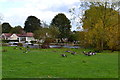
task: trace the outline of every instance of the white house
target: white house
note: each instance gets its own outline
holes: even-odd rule
[[[35,41],[35,38],[33,36],[35,35],[32,33],[27,33],[23,34],[16,34],[20,37],[18,37],[19,42],[23,42],[28,41],[26,42]]]
[[[35,41],[34,36],[33,38],[34,34],[30,32],[31,33],[18,34],[4,33],[1,34],[0,38],[3,40],[12,40],[10,41],[14,40],[18,40],[20,42],[24,42],[28,41],[26,42]]]
[[[3,40],[11,40],[9,39],[13,40],[11,39],[16,35],[11,36],[13,35],[10,33],[5,33],[1,34],[0,38]],[[14,39],[15,39],[15,38],[14,37]]]

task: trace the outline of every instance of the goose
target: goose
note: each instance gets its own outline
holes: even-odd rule
[[[74,55],[77,53],[75,52],[70,53],[73,55]]]
[[[67,57],[67,55],[65,54],[61,54],[62,57]]]

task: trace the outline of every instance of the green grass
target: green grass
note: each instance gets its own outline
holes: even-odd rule
[[[33,49],[29,52],[27,53],[23,53],[22,54],[23,50],[14,50],[13,47],[2,47],[8,51],[2,53],[2,77],[5,78],[118,78],[118,52],[110,53],[107,51],[105,51],[96,55],[92,56],[86,56],[82,54],[82,51],[87,50],[85,51],[89,51],[89,49],[68,49],[64,48],[58,49]],[[63,51],[69,50],[77,52],[77,54],[76,55],[72,55]],[[68,57],[66,58],[59,55],[63,53],[67,54]]]

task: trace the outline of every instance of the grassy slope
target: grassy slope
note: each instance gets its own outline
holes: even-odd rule
[[[3,78],[45,78],[49,77],[56,78],[117,78],[118,76],[118,55],[115,51],[116,54],[108,53],[106,52],[98,54],[94,56],[86,56],[80,53],[85,49],[82,49],[46,49],[32,50],[28,53],[21,53],[24,51],[20,50],[14,50],[13,47],[3,47],[3,48],[8,50],[7,52],[3,52],[2,59],[3,57]],[[68,50],[76,51],[78,54],[74,56],[68,53],[66,53],[68,56],[67,58],[64,58],[60,56],[61,53],[65,53],[64,51],[65,51]]]

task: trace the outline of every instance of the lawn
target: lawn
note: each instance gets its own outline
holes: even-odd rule
[[[2,53],[2,77],[5,78],[118,78],[118,54],[119,53],[115,52],[112,53],[108,51],[104,51],[103,53],[98,53],[97,55],[91,56],[86,56],[81,53],[84,51],[89,51],[89,49],[70,49],[64,48],[56,49],[58,48],[44,49],[32,49],[27,53],[23,53],[24,50],[16,49],[12,49],[15,47],[2,47],[8,51]],[[69,50],[77,52],[77,54],[76,55],[72,55],[64,51]],[[66,57],[61,57],[61,54],[64,53],[68,56]]]

